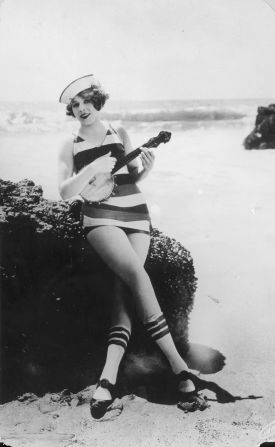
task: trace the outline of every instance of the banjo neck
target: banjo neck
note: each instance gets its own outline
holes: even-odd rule
[[[154,137],[149,140],[144,144],[136,149],[132,151],[121,159],[116,162],[115,166],[112,171],[112,174],[114,174],[119,170],[141,154],[142,150],[141,151],[141,147],[152,148],[158,147],[160,143],[166,143],[170,140],[171,136],[171,133],[166,131],[161,131],[157,137]]]
[[[112,174],[114,174],[119,170],[130,162],[134,159],[141,154],[142,151],[141,151],[140,147],[131,152],[125,156],[120,160],[117,161],[114,168],[113,169]]]

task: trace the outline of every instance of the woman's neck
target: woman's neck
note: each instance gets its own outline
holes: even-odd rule
[[[81,124],[80,128],[79,129],[79,133],[83,135],[89,135],[96,134],[100,133],[105,130],[105,126],[101,120],[100,119],[96,119],[95,121],[89,124],[85,125]]]

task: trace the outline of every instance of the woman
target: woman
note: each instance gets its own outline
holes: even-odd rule
[[[167,358],[177,381],[179,397],[183,399],[194,395],[196,391],[186,364],[177,351],[156,297],[150,280],[144,268],[150,242],[150,220],[148,210],[142,194],[136,184],[148,175],[154,164],[154,154],[144,147],[141,156],[142,170],[140,171],[136,160],[132,161],[116,175],[117,186],[113,196],[101,203],[84,202],[82,207],[83,217],[83,227],[90,245],[114,272],[116,276],[111,324],[106,360],[102,373],[90,404],[91,413],[94,418],[101,418],[114,400],[116,393],[115,387],[119,366],[126,349],[131,333],[131,309],[134,307],[148,332]],[[59,190],[63,199],[68,199],[80,193],[94,176],[100,173],[110,173],[118,159],[132,151],[130,139],[126,131],[121,127],[115,130],[110,125],[106,126],[101,120],[100,111],[108,97],[93,75],[87,75],[74,81],[65,88],[60,97],[60,102],[67,104],[67,114],[75,117],[80,123],[78,135],[64,143],[61,149],[59,159]]]

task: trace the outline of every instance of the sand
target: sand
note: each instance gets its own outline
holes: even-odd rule
[[[198,288],[190,323],[190,341],[218,349],[226,358],[226,366],[216,374],[200,375],[207,380],[212,380],[238,398],[234,403],[220,403],[213,392],[206,390],[205,394],[209,399],[210,407],[203,412],[185,413],[173,405],[156,404],[137,396],[125,396],[117,409],[109,414],[107,420],[99,422],[90,419],[88,402],[78,405],[77,396],[71,396],[70,401],[60,402],[60,395],[48,395],[26,402],[13,401],[0,406],[0,440],[9,446],[94,446],[119,447],[210,446],[258,446],[261,430],[275,419],[275,346],[274,301],[275,279],[274,270],[275,222],[274,203],[275,181],[274,170],[275,150],[245,151],[240,144],[248,130],[242,127],[236,129],[205,130],[203,134],[190,131],[183,136],[176,135],[168,150],[159,151],[155,169],[143,186],[150,204],[154,222],[159,228],[180,241],[190,250],[193,257],[198,278]],[[248,396],[260,397],[255,399]]]

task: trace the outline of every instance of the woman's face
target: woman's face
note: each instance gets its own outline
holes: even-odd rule
[[[78,95],[73,98],[72,101],[72,109],[74,116],[78,119],[82,126],[83,125],[87,125],[91,124],[95,121],[98,116],[99,112],[100,111],[96,110],[91,101],[91,95],[87,95],[82,96],[84,97]]]

